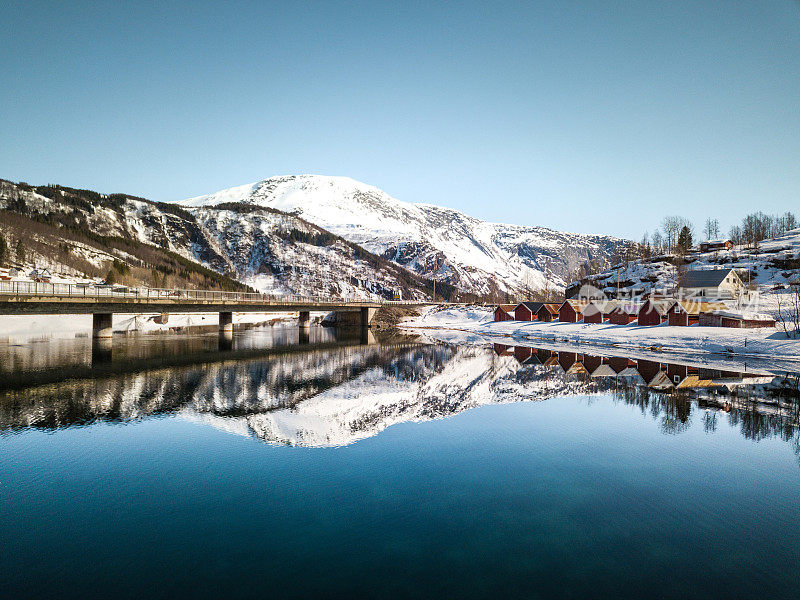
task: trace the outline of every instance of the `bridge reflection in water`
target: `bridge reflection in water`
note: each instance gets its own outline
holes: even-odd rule
[[[27,361],[36,367],[0,374],[0,432],[21,431],[30,428],[57,429],[101,421],[124,422],[155,416],[176,415],[274,443],[309,446],[344,445],[377,434],[390,424],[450,416],[478,406],[572,396],[608,394],[658,418],[665,434],[683,431],[697,414],[708,431],[713,431],[718,414],[726,414],[750,438],[777,436],[798,447],[798,374],[755,371],[733,362],[715,366],[593,355],[573,351],[497,345],[491,347],[420,343],[414,338],[353,330],[329,330],[313,327],[303,337],[292,327],[282,330],[242,332],[224,340],[213,335],[179,336],[144,336],[116,339],[111,347],[92,349],[91,361],[57,364],[57,357]],[[28,351],[47,355],[47,343],[29,345]]]
[[[320,349],[378,344],[376,332],[367,328],[355,327],[347,328],[299,327],[277,325],[252,328],[237,332],[173,334],[135,334],[102,339],[83,337],[68,339],[38,339],[25,344],[0,344],[0,389],[17,389],[83,378],[89,379],[161,368],[179,367],[195,364],[268,357],[273,354],[304,352],[311,348]]]

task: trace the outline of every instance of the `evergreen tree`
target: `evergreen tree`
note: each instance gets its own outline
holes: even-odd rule
[[[684,225],[680,231],[677,244],[678,248],[681,253],[686,253],[693,245],[691,229],[688,226]]]
[[[4,263],[8,259],[9,251],[8,245],[4,237],[0,234],[0,264]]]
[[[15,257],[17,262],[24,263],[26,260],[26,254],[24,246],[21,239],[17,243],[15,249]]]
[[[116,274],[113,268],[111,268],[108,272],[105,279],[105,283],[111,285],[115,284],[117,280],[116,275]]]

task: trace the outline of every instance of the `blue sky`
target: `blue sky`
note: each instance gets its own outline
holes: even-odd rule
[[[2,178],[134,194],[158,200],[182,199],[280,174],[313,173],[348,176],[378,186],[401,200],[450,206],[484,219],[638,238],[669,213],[694,219],[699,231],[706,216],[717,216],[726,228],[750,210],[800,212],[800,3],[795,1],[713,2],[429,2],[372,2],[82,3],[11,2],[0,7],[0,174]]]

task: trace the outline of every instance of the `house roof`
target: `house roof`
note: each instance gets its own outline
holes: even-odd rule
[[[552,315],[557,315],[560,304],[550,303],[542,303],[539,310],[544,309],[548,311]]]
[[[515,308],[520,306],[524,306],[533,313],[536,313],[542,305],[542,302],[522,302],[515,306]]]
[[[676,300],[668,299],[649,299],[646,303],[642,305],[638,312],[641,312],[649,304],[659,315],[664,316],[674,304]]]
[[[640,381],[644,381],[644,379],[639,372],[635,366],[629,366],[623,370],[617,375],[620,377],[639,379]]]
[[[726,305],[721,308],[713,311],[713,314],[718,316],[741,320],[754,321],[775,322],[775,319],[769,315],[760,313],[748,312],[739,312],[728,310]]]
[[[727,239],[712,239],[714,240],[710,240],[702,242],[701,241],[701,246],[702,244],[715,245],[723,245],[728,243],[732,243],[731,240]]]
[[[732,271],[735,273],[734,269],[708,269],[706,270],[695,270],[687,271],[681,279],[679,287],[686,288],[695,288],[718,287]]]
[[[678,389],[693,388],[700,388],[719,387],[723,385],[722,383],[714,381],[713,379],[702,379],[696,375],[689,375],[680,382],[677,386]]]
[[[676,305],[680,305],[685,312],[692,316],[697,316],[702,313],[711,313],[718,310],[723,310],[727,309],[727,305],[722,302],[704,302],[693,299],[675,300],[670,306],[670,310]]]
[[[648,387],[659,389],[671,388],[675,386],[665,371],[659,371],[648,383]]]
[[[591,374],[592,378],[603,377],[614,377],[618,374],[606,363],[603,363],[594,370]]]
[[[599,313],[605,314],[611,311],[615,305],[614,300],[591,300],[588,306],[584,308],[584,312],[586,312],[590,305],[596,309]]]
[[[569,304],[577,312],[581,312],[590,302],[587,300],[568,299],[559,305],[559,311],[565,304]]]
[[[500,309],[507,313],[513,311],[516,307],[518,305],[510,304],[498,304],[496,308]]]
[[[630,300],[619,301],[618,299],[614,301],[610,301],[608,308],[608,313],[619,312],[629,315],[637,315],[644,303],[640,301]]]
[[[588,374],[588,372],[582,363],[578,361],[572,364],[566,372],[566,374]]]

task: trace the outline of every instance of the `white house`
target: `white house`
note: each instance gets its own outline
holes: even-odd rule
[[[737,299],[748,292],[747,287],[734,269],[716,269],[712,270],[694,270],[686,272],[679,282],[679,293],[684,297],[702,297],[716,299]]]

